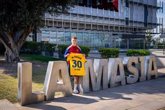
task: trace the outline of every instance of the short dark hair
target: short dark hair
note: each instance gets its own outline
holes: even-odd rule
[[[77,39],[77,37],[76,36],[72,36],[71,39]]]

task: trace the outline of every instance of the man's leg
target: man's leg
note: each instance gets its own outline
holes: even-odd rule
[[[77,76],[74,76],[74,86],[73,93],[78,94],[79,93],[78,89],[79,79]]]
[[[78,81],[78,85],[79,93],[82,94],[83,94],[83,90],[82,83],[83,77],[79,76],[78,79],[79,83]]]

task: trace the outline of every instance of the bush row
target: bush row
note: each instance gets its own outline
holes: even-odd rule
[[[22,48],[21,49],[21,53],[32,54],[41,54],[42,51],[51,52],[55,51],[57,48],[60,58],[63,58],[64,53],[66,49],[69,46],[67,45],[58,45],[58,46],[55,44],[44,43],[40,42],[41,43],[35,42],[25,42]],[[99,49],[99,53],[100,53],[102,58],[115,58],[119,56],[119,49],[117,48],[101,48]],[[132,50],[128,50],[126,53],[127,56],[143,56],[150,55],[150,52],[147,50],[136,50],[130,49]],[[90,48],[85,46],[80,46],[81,50],[82,48],[82,53],[86,54],[87,57],[90,51]],[[4,46],[0,43],[0,54],[3,55],[5,51],[5,50]]]
[[[53,44],[38,42],[25,42],[21,49],[21,53],[34,54],[40,54],[41,52],[42,51],[53,52],[55,47],[55,45]]]
[[[102,58],[115,58],[119,56],[119,49],[115,48],[102,48],[100,49],[99,50],[99,51],[101,55]],[[127,56],[145,56],[150,55],[150,51],[148,50],[136,50],[130,49],[132,50],[128,50],[126,53]]]
[[[115,48],[100,48],[99,51],[101,55],[102,58],[115,58],[119,56],[119,49]]]
[[[58,46],[55,44],[44,43],[32,42],[25,42],[25,43],[22,48],[21,51],[21,53],[34,54],[41,54],[42,51],[50,52],[54,52],[57,48],[60,58],[63,58],[64,53],[66,49],[69,45],[58,45]],[[89,47],[84,46],[80,46],[81,50],[82,48],[82,53],[86,54],[87,57],[88,55],[90,50]]]
[[[145,56],[150,55],[150,51],[148,50],[131,50],[133,49],[129,50],[126,52],[127,57],[128,56]]]

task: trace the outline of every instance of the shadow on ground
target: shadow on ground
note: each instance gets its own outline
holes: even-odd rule
[[[42,105],[40,106],[35,107],[37,106],[35,105],[30,105],[30,108],[34,108],[44,110],[68,110],[64,108],[59,106],[48,105],[47,103],[42,103]],[[27,107],[29,107],[28,105]],[[26,107],[25,106],[25,108],[26,108]]]
[[[99,102],[100,101],[107,100],[111,100],[115,101],[116,100],[121,99],[124,101],[130,101],[138,99],[138,96],[141,95],[147,95],[148,97],[149,98],[152,96],[150,95],[158,95],[160,98],[159,94],[164,94],[165,92],[165,85],[164,87],[165,82],[165,78],[159,78],[157,79],[151,80],[149,81],[139,82],[135,84],[132,84],[124,86],[117,87],[111,88],[108,89],[95,92],[92,92],[86,93],[83,95],[75,95],[68,97],[56,98],[53,100],[38,104],[30,105],[28,107],[37,109],[48,110],[56,110],[56,106],[57,106],[57,110],[62,110],[65,108],[58,108],[58,106],[61,107],[71,108],[77,106],[86,104],[84,105],[86,105]],[[142,100],[153,100],[152,98],[150,99],[141,99]],[[45,108],[51,108],[49,109],[43,109]]]

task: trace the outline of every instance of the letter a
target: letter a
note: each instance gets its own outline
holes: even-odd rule
[[[147,75],[147,79],[150,80],[154,75],[154,78],[157,78],[158,76],[158,72],[157,68],[156,59],[154,56],[151,56],[149,60],[148,70]]]
[[[72,89],[70,80],[68,72],[67,63],[64,61],[52,61],[50,62],[49,62],[46,75],[44,85],[44,90],[46,98],[46,100],[50,100],[55,98],[54,97],[55,92],[59,92],[60,91],[64,93],[64,95],[68,96],[71,95],[72,95]],[[61,74],[62,80],[63,80],[63,84],[57,84],[60,74]]]

